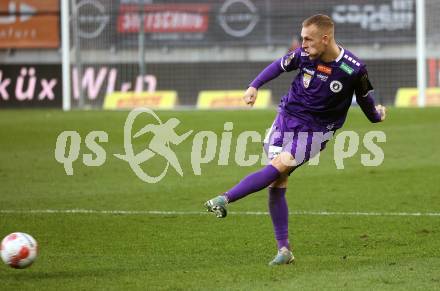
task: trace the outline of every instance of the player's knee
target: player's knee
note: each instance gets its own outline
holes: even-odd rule
[[[270,162],[281,174],[287,175],[293,168],[296,164],[296,162],[294,158],[291,153],[287,152],[282,152]]]
[[[287,188],[288,179],[288,175],[286,174],[282,174],[278,179],[271,183],[270,187],[275,188]]]

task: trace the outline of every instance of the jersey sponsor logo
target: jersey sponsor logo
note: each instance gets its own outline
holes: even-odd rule
[[[285,59],[283,64],[284,66],[285,67],[286,67],[290,64],[293,59],[295,55],[293,52],[290,56]]]
[[[325,74],[318,73],[317,76],[321,81],[326,82],[328,78],[328,75],[323,75]]]
[[[330,90],[335,93],[339,93],[342,90],[343,86],[341,82],[336,80],[335,80],[330,83]]]
[[[310,84],[311,78],[312,80],[312,75],[305,73],[303,75],[303,84],[305,88],[308,88]]]
[[[354,69],[352,68],[344,62],[342,62],[340,66],[340,70],[341,69],[345,72],[350,75],[354,72]]]
[[[320,64],[320,65],[317,66],[317,70],[323,73],[330,75],[332,73],[332,69],[331,68]]]
[[[309,56],[309,53],[301,51],[301,55],[302,57],[305,56]]]
[[[307,68],[303,68],[303,71],[312,76],[315,74],[315,71]]]

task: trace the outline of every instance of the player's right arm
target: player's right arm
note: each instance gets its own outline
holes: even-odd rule
[[[264,69],[250,84],[243,97],[245,103],[251,106],[255,103],[257,96],[259,88],[269,81],[278,77],[281,73],[294,70],[298,68],[301,54],[301,49],[297,48],[296,50],[290,51],[284,56],[276,60]]]
[[[244,102],[248,105],[253,106],[256,100],[258,92],[258,89],[254,87],[250,86],[245,92],[243,98]]]
[[[374,90],[368,77],[368,73],[364,65],[361,69],[359,73],[355,88],[356,100],[359,105],[364,113],[370,121],[374,123],[379,122],[385,120],[386,114],[386,107],[382,105],[375,105],[374,96]]]

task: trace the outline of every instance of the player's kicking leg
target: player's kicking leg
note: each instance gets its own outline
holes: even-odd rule
[[[289,152],[284,152],[271,161],[271,163],[258,171],[252,173],[243,179],[235,186],[223,194],[207,201],[204,205],[209,212],[214,212],[218,218],[222,218],[226,216],[227,212],[226,208],[227,204],[238,200],[252,193],[257,192],[267,187],[279,178],[281,175],[289,173],[293,167],[291,165],[295,163],[293,157]]]
[[[208,200],[205,204],[206,209],[210,212],[214,212],[218,218],[223,218],[227,215],[227,211],[226,207],[228,203],[231,203],[240,199],[250,194],[261,190],[269,186],[273,182],[278,179],[284,170],[283,168],[277,168],[275,165],[274,167],[273,162],[256,172],[252,173],[239,182],[238,184],[223,194]]]
[[[217,218],[222,218],[226,217],[227,213],[227,211],[226,207],[228,203],[226,196],[222,195],[220,195],[209,200],[204,204],[207,210],[207,211],[212,212],[216,215]]]
[[[214,212],[218,218],[224,218],[227,214],[226,208],[227,204],[233,202],[242,198],[250,194],[261,190],[265,188],[278,178],[281,174],[280,170],[271,164],[270,164],[262,169],[249,175],[242,180],[235,186],[223,194],[207,201],[205,204],[207,211]]]

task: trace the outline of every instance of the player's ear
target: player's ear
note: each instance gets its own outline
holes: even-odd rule
[[[329,43],[329,41],[330,39],[328,34],[324,34],[322,37],[322,40],[323,44],[328,45]]]

